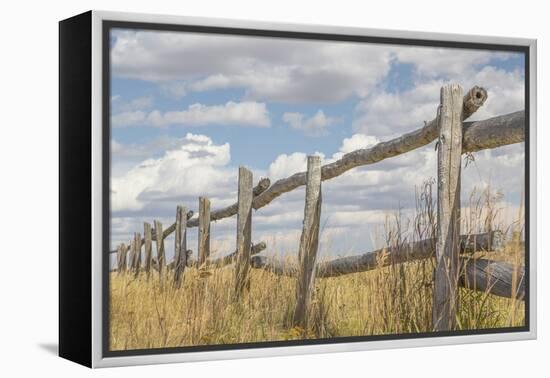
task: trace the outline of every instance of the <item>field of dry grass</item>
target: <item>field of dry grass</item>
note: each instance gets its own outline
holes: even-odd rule
[[[116,350],[271,341],[307,338],[320,338],[428,332],[432,331],[432,297],[434,262],[432,258],[338,277],[317,279],[308,330],[292,327],[292,317],[295,305],[295,279],[276,275],[266,270],[252,270],[250,290],[240,302],[236,303],[232,300],[234,273],[233,266],[205,271],[186,267],[182,288],[174,289],[171,271],[165,281],[161,281],[157,272],[153,271],[149,280],[144,272],[136,276],[132,273],[110,273],[110,350]],[[461,330],[524,326],[524,302],[460,288],[457,329]],[[464,233],[472,233],[494,229],[505,230],[508,238],[504,251],[487,253],[487,257],[522,265],[524,253],[520,240],[522,225],[520,208],[519,222],[505,227],[500,223],[502,210],[495,205],[500,199],[486,191],[470,197],[470,204],[462,213]],[[434,208],[431,196],[431,184],[427,183],[418,194],[417,210],[411,222],[404,222],[397,215],[387,226],[385,243],[394,245],[407,235],[413,241],[434,236]]]
[[[332,278],[318,279],[310,324],[311,328],[307,330],[292,328],[291,323],[295,300],[295,281],[291,278],[280,276],[261,270],[252,270],[250,291],[241,304],[232,302],[234,272],[230,267],[213,270],[210,276],[193,268],[186,270],[184,284],[180,289],[173,289],[171,276],[162,286],[156,271],[148,281],[144,273],[136,279],[133,274],[111,274],[111,350],[117,350],[234,343],[342,336],[393,334],[430,331],[432,322],[432,283],[433,261],[427,260],[388,267],[372,271]],[[461,288],[458,329],[472,329],[517,326],[524,325],[524,304],[518,301],[514,306],[512,300]]]

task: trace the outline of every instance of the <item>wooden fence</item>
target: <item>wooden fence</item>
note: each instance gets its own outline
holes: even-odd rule
[[[116,250],[109,252],[117,254],[116,269],[119,273],[129,271],[136,275],[145,270],[148,280],[152,269],[156,269],[162,282],[168,273],[174,275],[174,286],[180,288],[186,266],[215,268],[235,264],[234,300],[238,302],[250,287],[250,269],[265,269],[275,274],[296,277],[296,307],[294,313],[294,324],[305,328],[316,278],[333,277],[375,269],[379,267],[435,257],[433,307],[432,311],[434,330],[453,330],[457,308],[457,291],[459,286],[500,296],[523,300],[525,293],[524,267],[496,261],[467,258],[468,253],[479,251],[494,251],[502,249],[503,237],[499,231],[475,235],[460,235],[460,200],[461,160],[463,154],[523,142],[525,133],[525,113],[521,111],[480,121],[464,122],[482,106],[487,98],[486,90],[476,85],[465,94],[459,85],[451,84],[441,88],[440,104],[436,117],[419,129],[366,149],[360,149],[347,154],[337,161],[321,166],[319,157],[308,156],[307,170],[271,184],[269,179],[263,177],[254,188],[252,173],[244,167],[239,167],[238,200],[233,205],[211,212],[210,199],[199,197],[199,213],[197,217],[184,206],[176,206],[176,221],[165,229],[157,219],[153,229],[149,223],[144,223],[143,239],[138,231],[129,244],[120,244]],[[321,183],[356,167],[372,164],[417,149],[437,139],[438,160],[437,173],[437,237],[397,247],[391,247],[317,264],[317,255],[322,196]],[[252,243],[252,209],[260,209],[281,195],[306,185],[304,219],[298,254],[298,266],[291,266],[256,255],[266,248],[266,242]],[[237,215],[236,250],[227,256],[215,259],[210,258],[210,222]],[[198,227],[198,260],[193,260],[192,251],[187,249],[187,228]],[[175,232],[175,260],[167,265],[164,240]],[[156,241],[156,257],[152,252],[153,241]]]

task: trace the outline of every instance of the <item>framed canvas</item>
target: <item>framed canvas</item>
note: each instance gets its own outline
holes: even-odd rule
[[[536,40],[289,24],[91,11],[60,22],[60,186],[59,353],[63,357],[94,368],[114,366],[526,339],[536,338]]]

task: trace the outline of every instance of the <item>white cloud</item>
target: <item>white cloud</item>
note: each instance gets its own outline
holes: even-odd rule
[[[197,103],[190,105],[186,110],[162,112],[158,110],[154,110],[148,113],[140,110],[119,113],[112,116],[111,120],[113,127],[124,127],[142,125],[148,125],[156,127],[179,126],[184,126],[195,127],[215,124],[220,125],[246,126],[253,127],[270,127],[271,122],[267,108],[265,103],[249,102],[236,102],[230,101],[223,105],[214,105],[210,106]]]
[[[506,54],[495,54],[495,52],[479,50],[465,49],[457,49],[426,47],[411,47],[403,46],[395,51],[395,55],[399,62],[404,63],[413,63],[418,74],[429,77],[451,76],[469,74],[479,65],[488,63],[493,57],[506,58]]]
[[[160,87],[161,87],[162,91],[167,95],[174,98],[179,99],[187,95],[187,88],[185,82],[171,81],[170,82],[162,83]]]
[[[329,218],[331,226],[350,227],[354,228],[360,225],[365,223],[378,224],[383,224],[388,214],[388,210],[360,210],[358,211],[335,211],[331,214]]]
[[[163,113],[156,111],[151,112],[147,118],[151,125],[162,127],[172,125],[204,126],[209,124],[230,125],[242,125],[260,127],[269,127],[271,124],[265,103],[249,102],[245,102],[237,103],[230,101],[223,105],[216,105],[210,106],[199,104],[191,104],[186,111],[171,111]]]
[[[345,154],[356,150],[361,149],[369,148],[379,143],[381,141],[377,137],[369,135],[359,134],[354,134],[351,138],[344,138],[344,139],[340,148],[339,151]]]
[[[116,176],[121,176],[140,163],[146,160],[161,157],[169,150],[178,149],[180,146],[191,143],[200,144],[200,143],[207,144],[210,139],[207,137],[188,133],[185,138],[177,138],[172,136],[164,135],[148,140],[142,143],[120,143],[117,139],[111,138],[111,175]],[[206,137],[206,140],[201,139]]]
[[[484,119],[521,110],[525,108],[524,96],[525,92],[523,73],[518,71],[509,72],[490,66],[486,66],[470,78],[470,80],[465,80],[468,86],[480,85],[486,88],[488,92],[488,98],[485,104],[470,118],[473,120]],[[466,91],[469,87],[464,88]]]
[[[307,118],[304,114],[295,112],[287,112],[283,114],[283,121],[289,124],[291,128],[302,131],[305,134],[309,136],[322,136],[327,134],[327,127],[331,125],[335,122],[334,118],[327,117],[322,110],[318,110],[316,114],[311,117]]]
[[[306,169],[307,165],[307,154],[299,152],[296,152],[288,155],[284,154],[279,155],[270,165],[268,170],[269,176],[273,179],[278,179],[287,177],[287,176],[295,173],[302,172]]]
[[[417,85],[413,88],[404,92],[390,93],[382,91],[367,97],[357,107],[357,116],[353,123],[353,127],[356,131],[385,138],[401,134],[418,128],[422,126],[424,121],[429,121],[434,118],[439,100],[439,96],[440,88],[444,83],[440,81],[429,81]]]
[[[162,157],[154,159],[147,159],[120,176],[111,177],[111,192],[112,210],[116,212],[128,210],[133,211],[139,210],[152,203],[182,196],[195,197],[202,195],[216,196],[220,195],[223,197],[234,190],[235,172],[226,168],[230,160],[230,147],[228,143],[221,145],[216,145],[207,137],[188,134],[179,148],[166,151]]]
[[[495,57],[506,59],[505,54],[450,49],[402,48],[346,43],[199,35],[187,33],[119,32],[112,54],[114,75],[154,82],[171,95],[180,97],[190,93],[228,88],[244,89],[244,103],[229,102],[224,105],[192,105],[181,111],[163,112],[150,110],[151,103],[120,106],[112,119],[115,125],[196,126],[211,124],[269,127],[271,123],[265,101],[322,103],[358,99],[353,126],[354,134],[343,139],[337,151],[327,158],[321,154],[325,163],[339,158],[344,154],[416,129],[435,117],[441,86],[450,81],[460,83],[466,91],[475,84],[488,88],[489,100],[471,119],[481,119],[522,109],[524,100],[524,79],[521,72],[510,72],[490,66],[481,67]],[[114,169],[118,173],[113,179],[113,211],[120,213],[133,213],[123,223],[114,223],[122,233],[141,223],[133,221],[144,212],[159,211],[159,220],[168,213],[173,220],[174,205],[183,201],[195,206],[197,195],[211,196],[214,209],[233,203],[236,197],[236,169],[230,167],[230,150],[228,144],[215,145],[208,136],[189,134],[174,145],[169,143],[155,149],[154,158],[138,148],[131,148],[112,140],[113,153],[132,162],[132,169]],[[415,186],[437,175],[436,152],[432,145],[372,165],[355,168],[336,178],[323,182],[323,227],[327,231],[325,244],[333,237],[337,250],[349,245],[356,254],[369,249],[369,239],[389,214],[401,207],[410,215],[415,205]],[[504,189],[507,209],[515,207],[523,184],[524,149],[522,144],[475,153],[475,163],[462,170],[463,202],[474,187]],[[302,222],[304,191],[302,187],[277,199],[268,206],[253,213],[253,241],[267,240],[269,250],[277,250],[273,245],[278,242],[282,249],[296,251]],[[310,135],[323,135],[334,120],[320,110],[311,117],[295,112],[286,112],[282,119],[292,127]],[[301,151],[277,156],[264,173],[273,181],[306,170],[307,154]],[[413,87],[396,93],[382,84],[392,62],[414,64]],[[216,223],[215,244],[229,248],[234,237],[234,218]]]
[[[390,59],[389,46],[344,42],[327,42],[274,38],[210,35],[177,32],[117,31],[111,53],[114,76],[150,81],[159,83],[178,82],[180,93],[230,88],[245,88],[247,98],[287,102],[337,102],[353,96],[365,96],[388,71]]]
[[[390,93],[382,91],[369,95],[359,103],[356,109],[357,114],[353,122],[354,130],[360,132],[378,136],[382,139],[393,137],[422,127],[425,121],[430,121],[435,117],[440,98],[440,88],[448,82],[455,82],[461,84],[465,92],[475,85],[485,87],[488,92],[488,98],[486,102],[470,119],[475,120],[483,119],[513,112],[524,108],[524,78],[520,72],[508,72],[488,65],[476,73],[455,76],[444,79],[427,79],[419,80],[413,88],[402,92]]]
[[[307,154],[300,152],[296,152],[291,154],[282,154],[277,157],[270,165],[268,171],[269,177],[274,180],[287,177],[293,174],[305,171],[307,168]],[[325,159],[324,158],[324,154],[317,152],[313,155],[321,156],[321,160]]]
[[[206,195],[212,199],[212,208],[217,209],[233,203],[236,198],[237,170],[229,166],[230,158],[229,144],[217,145],[206,135],[187,134],[177,145],[164,153],[160,158],[147,159],[124,174],[112,179],[113,231],[117,241],[127,240],[132,232],[141,229],[143,220],[159,219],[168,224],[172,223],[175,204],[182,203],[196,211],[197,196]],[[336,178],[323,182],[323,208],[322,212],[321,249],[328,255],[358,253],[372,249],[383,241],[385,220],[399,209],[411,221],[415,205],[415,189],[428,179],[436,177],[436,152],[431,145],[373,165],[355,168]],[[490,185],[493,189],[504,189],[505,210],[500,221],[504,225],[518,211],[510,211],[517,203],[522,186],[523,144],[476,152],[476,161],[462,172],[462,202],[467,206],[468,197],[474,188],[483,189]],[[253,240],[268,242],[268,253],[295,252],[298,246],[304,207],[304,187],[285,194],[253,214]],[[297,152],[290,154],[281,154],[269,166],[268,175],[273,181],[306,170],[307,153]],[[234,218],[229,218],[215,223],[213,246],[222,253],[230,251],[234,245]],[[359,133],[343,140],[339,149],[329,161],[339,154],[376,143],[376,138]],[[123,151],[125,146],[115,141],[111,144],[113,149]],[[191,249],[195,240],[192,232],[189,241]]]

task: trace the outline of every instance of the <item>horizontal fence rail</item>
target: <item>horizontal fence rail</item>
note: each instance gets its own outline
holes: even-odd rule
[[[321,172],[323,181],[336,177],[355,167],[373,164],[392,157],[405,153],[423,146],[435,140],[437,136],[437,129],[429,124],[423,128],[395,139],[386,142],[382,142],[370,148],[357,150],[344,155],[341,159],[323,166]],[[463,153],[499,147],[524,141],[524,130],[525,122],[524,111],[513,113],[481,121],[464,123],[463,142]],[[270,188],[254,199],[253,208],[258,209],[267,205],[274,199],[285,193],[289,192],[306,183],[306,172],[300,172],[288,178],[278,180]]]
[[[494,261],[483,259],[476,259],[460,258],[462,269],[461,269],[458,283],[462,287],[482,292],[486,292],[500,297],[511,298],[513,290],[512,279],[514,270],[517,272],[518,282],[516,290],[516,300],[524,300],[525,292],[525,270],[523,266],[514,267],[514,265],[506,262]],[[290,277],[296,277],[296,269],[276,260],[270,261],[264,256],[254,256],[251,261],[252,268],[266,270],[274,274]],[[351,269],[348,273],[364,272],[370,270],[377,269],[377,266],[363,265],[361,269],[357,268]],[[334,277],[333,272],[329,270],[318,270],[316,276],[318,278]],[[425,257],[417,256],[409,261],[420,260],[424,258],[433,257],[434,250],[431,256]],[[338,275],[346,274],[341,272]]]
[[[317,277],[335,277],[348,274],[368,271],[386,266],[430,258],[434,257],[436,242],[436,238],[431,238],[418,241],[393,247],[382,248],[359,255],[343,257],[320,263],[317,267]],[[461,253],[471,254],[475,252],[488,251],[499,251],[503,249],[503,244],[502,233],[499,231],[491,231],[493,232],[471,235],[461,235],[460,248]],[[271,260],[264,256],[257,256],[252,258],[252,263],[254,268],[271,269],[281,273],[280,267],[285,263],[275,260]]]
[[[198,261],[193,259],[193,251],[188,248],[186,255],[187,255],[186,264],[187,267],[204,268],[221,268],[225,266],[233,264],[236,260],[237,256],[237,251],[233,251],[233,252],[222,257],[212,258],[208,259],[204,264],[200,265]],[[251,245],[251,256],[257,255],[263,251],[267,248],[267,244],[264,241]],[[153,258],[153,264],[154,268],[158,271],[158,266],[157,261]],[[175,266],[174,262],[172,262],[167,265],[168,269],[173,269]]]
[[[426,239],[397,247],[380,249],[356,256],[344,257],[317,264],[316,278],[327,278],[369,271],[393,265],[417,261],[435,257],[436,239]],[[499,296],[511,298],[512,286],[513,265],[505,262],[490,261],[485,259],[476,259],[468,257],[461,257],[463,267],[459,283],[464,287],[490,293]],[[476,251],[496,252],[503,249],[502,235],[498,230],[489,233],[461,236],[460,249],[462,254],[470,254]],[[270,259],[265,256],[253,256],[251,260],[251,266],[256,269],[263,269],[278,275],[293,277],[297,276],[297,268],[279,260]],[[524,267],[517,267],[518,277],[517,299],[523,299],[525,288],[524,279]]]
[[[340,159],[321,168],[321,179],[325,181],[338,176],[355,167],[372,164],[410,151],[428,144],[437,138],[437,128],[430,122],[425,127],[389,141],[379,143],[371,148],[356,150],[345,155]],[[463,127],[463,153],[480,151],[486,149],[490,149],[523,142],[525,138],[525,111],[519,111],[512,113],[495,117],[480,121],[464,122]],[[265,206],[283,194],[305,185],[306,181],[306,172],[299,172],[287,178],[276,181],[273,185],[269,186],[269,179],[265,178],[261,180],[255,189],[255,194],[252,205],[255,210]],[[214,221],[233,216],[237,214],[237,203],[225,208],[211,212],[210,219]],[[175,229],[175,222],[163,232],[163,238],[168,237]],[[188,219],[187,227],[198,227],[198,218]],[[117,250],[111,250],[110,253],[117,253]],[[152,240],[156,240],[155,233]],[[259,188],[265,188],[262,192]]]
[[[277,275],[291,277],[296,281],[296,303],[291,324],[299,329],[308,329],[315,297],[316,279],[325,279],[428,259],[433,268],[432,325],[435,332],[455,329],[460,302],[459,287],[523,301],[525,297],[525,267],[503,261],[495,261],[478,257],[477,252],[490,253],[505,251],[505,239],[503,232],[495,231],[478,234],[460,235],[461,218],[460,213],[462,154],[519,143],[525,141],[525,111],[520,111],[480,121],[464,122],[484,104],[487,98],[486,89],[475,86],[464,94],[459,84],[448,84],[441,88],[439,106],[435,118],[420,128],[396,138],[345,154],[342,158],[323,166],[319,156],[308,156],[307,170],[279,180],[272,184],[268,178],[261,178],[254,188],[252,172],[245,167],[239,167],[238,193],[237,202],[222,209],[211,210],[209,197],[199,197],[198,216],[181,204],[176,207],[176,222],[164,229],[160,220],[154,220],[154,228],[145,221],[143,239],[138,231],[129,243],[122,243],[110,253],[117,253],[115,270],[119,273],[130,272],[137,280],[142,269],[149,281],[151,268],[157,270],[162,289],[169,271],[173,273],[175,290],[181,288],[186,267],[198,268],[202,279],[212,274],[206,270],[234,264],[233,301],[242,302],[250,293],[250,268],[261,269]],[[431,239],[409,242],[400,242],[360,255],[337,258],[329,261],[318,262],[317,256],[322,203],[322,182],[337,177],[354,168],[376,163],[423,147],[437,139],[437,214]],[[252,211],[266,206],[278,197],[302,186],[306,186],[304,212],[297,264],[257,255],[266,249],[266,242],[252,243]],[[231,253],[217,257],[210,256],[211,222],[236,215],[236,249]],[[198,227],[197,257],[193,259],[193,251],[187,248],[187,228]],[[167,263],[165,253],[165,239],[174,232],[174,261]],[[156,258],[152,252],[153,240],[156,247]],[[145,261],[141,261],[143,244]]]

